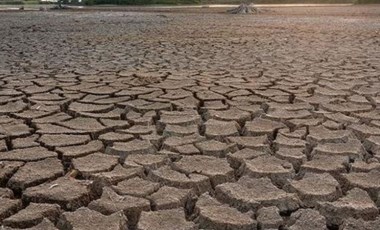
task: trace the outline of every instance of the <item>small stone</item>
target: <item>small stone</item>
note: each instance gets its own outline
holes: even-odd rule
[[[155,230],[159,229],[172,230],[194,230],[198,229],[196,225],[192,222],[186,220],[185,217],[184,210],[181,208],[179,209],[162,210],[151,212],[142,212],[140,219],[137,226],[137,230]]]
[[[127,230],[127,219],[122,212],[118,212],[108,216],[102,214],[84,207],[82,207],[73,212],[64,212],[61,216],[57,226],[60,229],[75,229],[88,230],[97,229],[118,230]]]

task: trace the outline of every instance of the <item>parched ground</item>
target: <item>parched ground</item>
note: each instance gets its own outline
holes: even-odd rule
[[[278,229],[301,230],[338,229],[351,230],[362,229],[377,230],[380,222],[380,6],[351,6],[347,7],[308,7],[263,9],[260,15],[229,15],[222,12],[226,9],[164,9],[155,11],[144,8],[144,12],[86,10],[82,11],[0,12],[0,224],[6,229],[20,228],[41,229],[136,229],[140,230],[247,229]]]

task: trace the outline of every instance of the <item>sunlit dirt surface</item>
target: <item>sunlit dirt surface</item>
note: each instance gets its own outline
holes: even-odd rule
[[[61,229],[185,229],[303,229],[378,229],[380,198],[380,6],[370,6],[260,8],[261,13],[256,15],[228,15],[223,8],[179,9],[157,9],[137,7],[90,8],[79,11],[0,12],[0,223],[6,228]]]

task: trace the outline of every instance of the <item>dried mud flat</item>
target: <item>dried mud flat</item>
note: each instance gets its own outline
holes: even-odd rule
[[[361,7],[328,7],[271,9],[255,16],[236,16],[218,13],[216,9],[200,9],[201,13],[175,11],[171,12],[21,12],[0,14],[0,222],[4,229],[136,229],[140,230],[167,229],[179,230],[202,229],[287,229],[291,230],[344,229],[378,229],[380,200],[380,6]]]

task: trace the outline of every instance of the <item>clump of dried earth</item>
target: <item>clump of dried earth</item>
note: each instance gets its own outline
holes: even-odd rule
[[[321,230],[326,229],[379,229],[380,185],[380,6],[272,8],[257,15],[244,16],[218,13],[216,9],[201,9],[188,12],[178,10],[161,12],[91,11],[0,13],[0,225],[4,229],[128,229],[132,230],[261,229]]]

